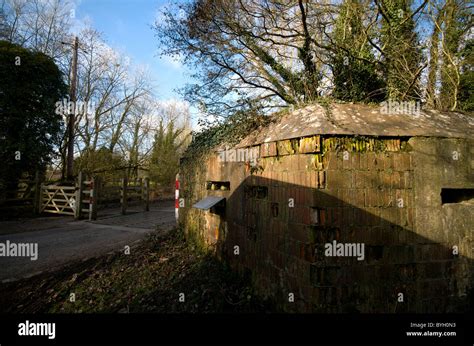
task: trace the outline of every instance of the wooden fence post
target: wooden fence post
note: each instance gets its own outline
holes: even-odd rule
[[[122,215],[124,215],[126,214],[127,204],[127,195],[128,181],[127,177],[125,177],[122,179],[121,194],[121,211]]]
[[[33,206],[34,212],[35,214],[39,214],[41,209],[41,205],[42,185],[40,180],[40,176],[39,171],[36,171],[35,176],[35,192],[33,198]]]
[[[82,212],[82,205],[83,185],[83,176],[82,171],[80,171],[78,177],[76,194],[75,203],[75,219],[78,220],[81,218]]]
[[[103,181],[101,177],[100,176],[96,176],[95,179],[94,191],[95,199],[95,217],[97,218],[98,209],[102,192]]]
[[[149,211],[149,178],[145,178],[143,182],[142,189],[142,197],[144,201],[144,209],[145,211]]]
[[[39,190],[38,209],[38,214],[41,214],[43,210],[43,199],[44,183],[43,181],[40,185]]]
[[[97,218],[97,212],[98,194],[100,179],[101,178],[96,177],[92,177],[91,180],[91,188],[90,201],[91,205],[90,220],[96,220]]]

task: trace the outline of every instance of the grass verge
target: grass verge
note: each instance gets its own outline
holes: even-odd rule
[[[153,233],[136,246],[132,247],[129,256],[123,252],[111,254],[70,265],[56,272],[42,274],[31,278],[0,285],[0,312],[13,313],[133,313],[139,312],[174,313],[184,312],[193,313],[236,312],[272,312],[273,308],[271,303],[260,299],[255,295],[250,282],[237,275],[213,256],[196,252],[182,237],[178,230],[174,230],[164,235]],[[72,293],[76,301],[71,302]]]

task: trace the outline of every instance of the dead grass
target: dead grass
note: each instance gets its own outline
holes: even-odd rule
[[[71,265],[57,272],[44,274],[39,276],[0,286],[0,311],[10,313],[88,313],[145,312],[168,313],[188,312],[194,313],[231,312],[269,312],[273,310],[272,305],[257,298],[249,282],[238,276],[212,256],[199,253],[183,240],[179,231],[175,230],[164,236],[153,234],[131,250],[131,254],[117,253]],[[180,293],[184,293],[185,302],[179,302]],[[75,302],[70,301],[71,294],[75,294]]]

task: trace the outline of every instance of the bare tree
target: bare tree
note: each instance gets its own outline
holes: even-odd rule
[[[454,110],[458,108],[458,98],[460,90],[461,78],[463,67],[467,62],[462,56],[461,51],[468,41],[472,27],[470,6],[468,2],[464,0],[454,0],[442,1],[430,0],[427,12],[428,20],[432,27],[430,54],[430,67],[427,84],[427,97],[429,105],[433,107],[445,110]]]
[[[156,29],[161,42],[165,48],[162,53],[172,55],[183,55],[183,61],[202,67],[195,77],[199,79],[199,84],[189,86],[185,91],[188,100],[193,103],[201,104],[204,110],[215,114],[240,108],[265,107],[276,107],[290,105],[296,105],[317,99],[321,93],[319,89],[327,58],[327,40],[323,33],[332,21],[329,14],[337,10],[337,6],[323,2],[315,3],[304,1],[285,1],[229,0],[217,1],[208,0],[194,2],[169,8],[163,12],[156,24]]]
[[[77,145],[78,151],[94,151],[101,147],[105,147],[112,153],[124,131],[124,125],[128,117],[132,116],[132,109],[137,101],[149,93],[149,87],[147,77],[142,73],[132,73],[127,58],[121,55],[106,45],[97,32],[91,29],[86,29],[81,34],[81,39],[85,52],[80,60],[78,96],[85,107],[81,107],[77,116],[76,130],[80,140]]]
[[[71,21],[74,14],[74,5],[71,1],[65,0],[2,0],[0,12],[3,14],[4,21],[0,32],[1,38],[31,49],[45,53],[55,59],[58,59],[65,56],[65,47],[60,43],[67,39],[68,35],[68,29],[71,25]]]

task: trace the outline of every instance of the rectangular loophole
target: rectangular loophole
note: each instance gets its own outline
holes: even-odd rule
[[[474,188],[441,188],[441,196],[442,204],[455,203],[474,203]]]
[[[264,186],[254,186],[248,185],[250,186],[245,186],[245,195],[247,198],[266,199],[268,195],[268,187]]]
[[[226,191],[230,190],[230,182],[228,181],[207,181],[206,184],[206,189],[209,190],[216,190]]]
[[[315,208],[311,207],[310,210],[310,215],[311,225],[320,225],[321,219],[320,221],[321,215],[321,209],[319,208]]]
[[[279,213],[279,204],[277,203],[271,203],[271,209],[273,218],[274,217],[278,217]]]

